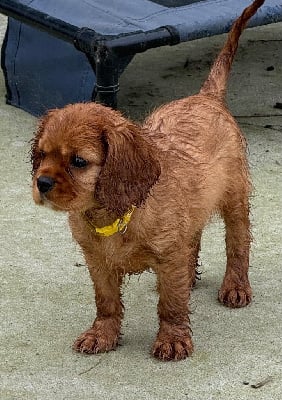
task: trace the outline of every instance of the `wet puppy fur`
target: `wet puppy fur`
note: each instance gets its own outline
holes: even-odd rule
[[[121,297],[121,287],[124,275],[141,272],[149,268],[157,274],[159,330],[150,352],[159,360],[181,360],[192,354],[193,350],[189,317],[189,300],[191,288],[194,284],[202,231],[213,215],[218,213],[225,221],[227,263],[225,276],[218,294],[219,301],[225,305],[234,308],[246,306],[251,302],[252,294],[248,276],[250,242],[249,199],[251,186],[246,155],[246,143],[240,129],[228,110],[224,100],[228,76],[240,35],[249,19],[264,2],[255,0],[234,23],[225,45],[215,62],[199,94],[163,105],[149,116],[142,125],[131,122],[116,111],[95,103],[74,104],[48,112],[41,120],[32,147],[33,179],[33,196],[35,203],[49,206],[56,210],[68,212],[70,226],[73,236],[82,248],[94,286],[97,314],[92,326],[75,341],[73,348],[82,353],[98,353],[115,349],[118,344],[124,309]],[[96,233],[94,228],[107,226],[123,216],[132,206],[136,207],[125,232],[105,237]]]

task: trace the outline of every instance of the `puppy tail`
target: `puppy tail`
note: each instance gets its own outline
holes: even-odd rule
[[[212,95],[224,100],[227,83],[232,63],[238,46],[238,42],[241,34],[249,20],[263,4],[265,0],[255,0],[251,5],[246,8],[238,19],[233,24],[223,48],[216,59],[212,67],[207,79],[204,83],[200,91],[200,94],[208,95]]]

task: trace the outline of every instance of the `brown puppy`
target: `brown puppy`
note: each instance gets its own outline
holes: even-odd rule
[[[140,126],[126,119],[118,112],[94,103],[68,105],[64,108],[51,111],[41,120],[32,148],[33,176],[33,196],[36,203],[50,206],[56,210],[67,211],[73,236],[82,248],[94,284],[97,310],[97,316],[92,326],[74,342],[74,349],[80,352],[93,353],[108,351],[117,347],[124,309],[121,299],[121,286],[124,275],[143,271],[151,267],[157,275],[159,296],[158,311],[160,326],[152,351],[153,355],[162,360],[182,360],[193,352],[190,328],[188,301],[194,280],[202,230],[213,214],[219,213],[225,221],[227,262],[226,274],[219,292],[219,301],[230,307],[241,307],[251,303],[252,293],[248,278],[249,252],[250,243],[249,198],[251,187],[246,156],[246,144],[239,128],[227,109],[224,100],[227,79],[240,35],[247,22],[264,1],[257,0],[247,8],[233,26],[227,40],[199,94],[172,102],[159,108]]]

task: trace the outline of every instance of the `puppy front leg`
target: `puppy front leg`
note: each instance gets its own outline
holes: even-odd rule
[[[116,348],[120,334],[121,322],[123,315],[123,308],[121,298],[120,288],[122,281],[122,275],[118,274],[115,270],[109,272],[105,268],[98,270],[90,269],[90,273],[94,284],[97,314],[92,327],[80,335],[75,342],[73,346],[74,350],[84,353],[95,354],[112,350]]]
[[[160,327],[154,344],[152,350],[152,354],[157,358],[163,361],[176,360],[181,360],[192,354],[193,350],[193,345],[191,337],[188,302],[190,295],[190,291],[195,278],[195,268],[194,257],[191,255],[187,266],[187,259],[182,263],[170,265],[162,265],[158,271],[158,282],[159,298],[158,311],[160,323]]]

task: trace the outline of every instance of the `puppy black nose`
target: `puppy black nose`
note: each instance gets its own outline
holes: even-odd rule
[[[41,176],[37,178],[37,186],[40,193],[44,194],[50,191],[54,186],[55,182],[51,177],[45,176]]]

